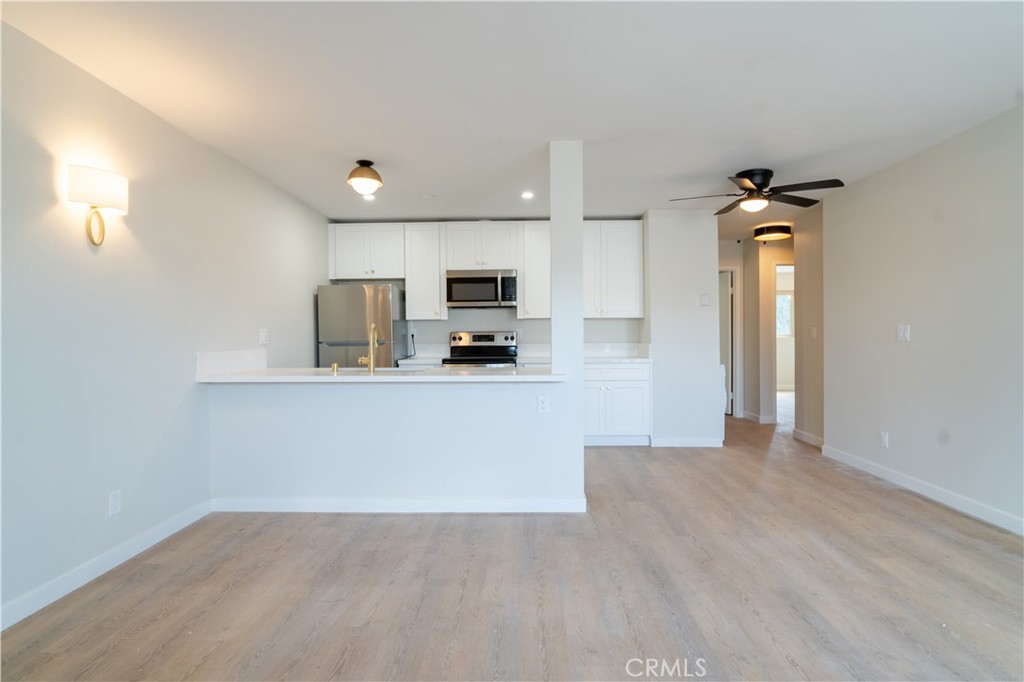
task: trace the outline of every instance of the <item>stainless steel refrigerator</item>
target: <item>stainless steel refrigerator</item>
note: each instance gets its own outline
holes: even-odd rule
[[[343,367],[359,367],[358,358],[368,355],[371,324],[377,324],[378,336],[376,363],[377,367],[395,367],[397,360],[409,357],[409,346],[405,310],[404,291],[395,284],[338,284],[319,286],[317,292],[318,363],[320,367],[330,367],[334,362]]]

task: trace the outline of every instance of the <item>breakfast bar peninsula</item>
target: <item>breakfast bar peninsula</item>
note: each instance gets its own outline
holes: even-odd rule
[[[388,512],[582,512],[587,509],[583,488],[583,457],[573,436],[583,425],[565,423],[564,414],[579,414],[567,406],[566,377],[541,368],[489,369],[376,369],[284,369],[248,369],[204,376],[197,380],[209,385],[211,482],[214,509],[224,511]]]

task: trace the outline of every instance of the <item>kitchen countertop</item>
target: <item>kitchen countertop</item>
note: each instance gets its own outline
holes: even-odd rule
[[[365,369],[342,369],[336,374],[329,368],[260,368],[209,375],[196,379],[201,383],[223,384],[260,383],[489,383],[563,382],[566,378],[564,374],[553,374],[550,369],[537,367],[512,369],[492,368],[471,369],[427,368],[422,369],[382,368],[371,374]]]

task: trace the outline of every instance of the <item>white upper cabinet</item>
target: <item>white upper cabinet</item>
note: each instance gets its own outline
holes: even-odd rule
[[[447,310],[444,293],[444,274],[445,270],[443,242],[443,229],[438,223],[411,223],[405,225],[405,275],[406,297],[406,318],[410,320],[428,320],[447,319]]]
[[[328,226],[329,246],[329,279],[400,279],[405,277],[405,247],[404,228],[402,224],[332,224]]]
[[[517,309],[517,317],[521,319],[550,318],[551,312],[551,287],[550,224],[546,221],[533,221],[522,224],[522,254],[519,260],[520,266],[517,274],[519,299]]]
[[[583,270],[584,276],[584,316],[588,318],[643,318],[643,242],[641,221],[627,220],[623,221],[585,221],[583,242],[584,256]]]
[[[478,222],[455,222],[446,224],[447,236],[447,269],[456,270],[491,270],[516,268],[517,240],[519,223],[482,221]]]

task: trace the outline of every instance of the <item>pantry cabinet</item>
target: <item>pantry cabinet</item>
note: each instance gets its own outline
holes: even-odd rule
[[[437,223],[410,223],[405,225],[404,236],[406,301],[406,319],[411,320],[431,320],[448,319],[444,288],[445,256],[443,245],[443,227]]]
[[[643,318],[643,241],[641,221],[626,220],[622,221],[585,221],[583,239],[584,261],[583,265],[584,281],[584,316],[588,318]]]
[[[405,251],[404,228],[403,224],[330,224],[328,229],[329,279],[402,279],[405,275]]]
[[[447,268],[451,270],[484,270],[517,269],[517,242],[519,223],[508,222],[475,221],[446,223],[447,255]]]

